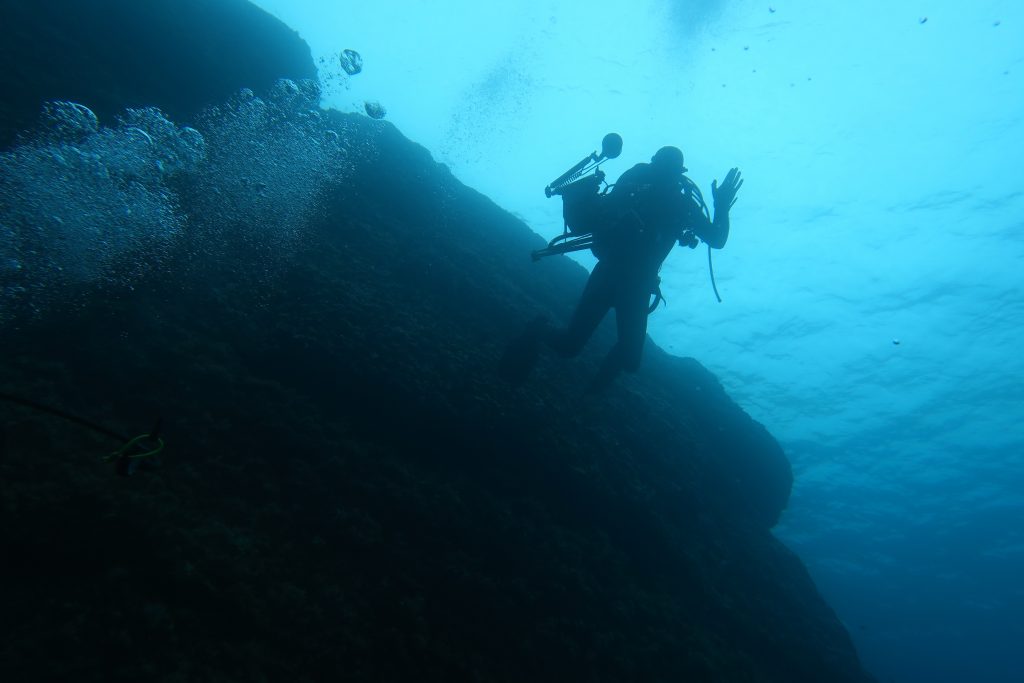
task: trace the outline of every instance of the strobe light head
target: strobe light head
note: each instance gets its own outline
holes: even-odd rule
[[[602,141],[602,146],[601,157],[609,159],[617,158],[620,154],[622,149],[623,143],[621,136],[616,133],[610,133],[605,135]]]

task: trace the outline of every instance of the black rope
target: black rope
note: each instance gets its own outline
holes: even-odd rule
[[[127,437],[88,420],[62,410],[41,404],[31,400],[5,393],[0,392],[0,399],[6,400],[13,403],[38,411],[56,416],[88,428],[96,432],[123,442],[130,441]]]

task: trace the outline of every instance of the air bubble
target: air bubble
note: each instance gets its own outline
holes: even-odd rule
[[[384,119],[387,113],[385,108],[378,101],[366,101],[364,104],[364,109],[367,115],[374,119]]]
[[[350,76],[358,74],[362,71],[363,64],[363,60],[361,56],[357,51],[349,49],[344,49],[339,55],[339,62],[343,70]]]
[[[128,287],[166,257],[188,220],[192,246],[207,259],[228,233],[259,250],[268,263],[286,258],[320,208],[325,191],[354,170],[352,156],[372,153],[372,149],[353,148],[343,124],[331,123],[318,108],[320,89],[313,81],[281,81],[265,101],[247,89],[199,115],[195,128],[177,126],[156,108],[129,109],[110,127],[101,126],[89,108],[70,102],[49,102],[42,117],[44,126],[22,145],[0,154],[0,323],[14,310],[40,314],[58,305],[72,307],[85,282]],[[188,186],[189,217],[180,211],[176,190]],[[167,182],[177,174],[189,177],[184,185]],[[235,248],[224,258],[237,258]]]
[[[41,120],[43,128],[49,138],[54,141],[59,140],[74,142],[98,131],[99,127],[98,118],[89,108],[82,104],[68,101],[52,101],[44,104]]]

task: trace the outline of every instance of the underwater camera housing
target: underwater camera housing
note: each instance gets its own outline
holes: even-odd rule
[[[598,167],[603,161],[616,158],[620,155],[623,143],[621,136],[615,133],[609,133],[602,139],[602,149],[600,155],[595,151],[582,160],[545,187],[545,194],[549,199],[553,196],[562,194],[563,190],[586,173],[593,169],[603,180],[604,174]]]
[[[563,215],[565,219],[565,230],[563,234],[551,240],[546,248],[532,252],[531,257],[535,261],[547,256],[593,248],[593,236],[589,229],[580,226],[590,223],[586,214],[593,212],[592,202],[588,204],[587,197],[597,197],[599,185],[604,182],[605,174],[599,167],[605,160],[617,158],[621,153],[623,141],[617,133],[608,133],[602,140],[602,146],[600,154],[596,151],[587,156],[545,187],[545,197],[563,196]],[[591,171],[595,172],[591,175],[583,177]]]

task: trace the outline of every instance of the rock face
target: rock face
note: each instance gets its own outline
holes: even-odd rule
[[[204,106],[220,102],[242,86],[261,91],[279,78],[315,78],[317,72],[306,43],[278,20],[245,0],[4,0],[0,9],[0,149],[9,145],[16,133],[34,125],[44,100],[69,99],[89,106],[105,122],[128,107],[157,106],[182,122]]]
[[[462,183],[388,123],[334,113],[328,123],[356,154],[343,181],[329,185],[302,237],[275,260],[226,214],[213,239],[197,232],[204,183],[194,176],[177,179],[177,204],[193,222],[163,261],[131,291],[98,285],[75,307],[0,330],[0,394],[43,402],[118,431],[144,431],[160,416],[167,452],[126,479],[96,457],[116,447],[107,434],[6,399],[0,402],[0,554],[0,677],[4,680],[688,681],[867,682],[846,632],[818,594],[802,565],[770,532],[789,496],[791,470],[775,439],[731,401],[715,378],[694,360],[670,357],[650,344],[642,371],[598,398],[581,395],[614,331],[604,326],[583,356],[568,363],[545,358],[528,384],[511,388],[494,372],[503,347],[538,312],[565,319],[586,279],[586,271],[563,257],[532,264],[527,254],[542,242],[517,219]],[[88,91],[135,92],[131,79],[99,70]],[[180,107],[202,104],[214,91],[177,92]],[[203,1],[207,12],[239,10],[241,3]],[[53,39],[61,45],[84,39],[73,31]]]

